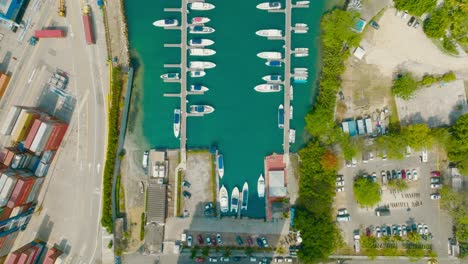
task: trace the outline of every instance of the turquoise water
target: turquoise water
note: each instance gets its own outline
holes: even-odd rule
[[[214,40],[215,44],[209,47],[217,51],[216,55],[208,57],[198,57],[197,60],[211,61],[217,64],[216,68],[208,69],[205,77],[189,80],[189,84],[202,84],[211,89],[204,95],[193,95],[188,97],[189,104],[207,104],[216,108],[215,112],[203,117],[188,117],[187,143],[189,148],[209,148],[213,143],[217,145],[220,153],[224,154],[225,174],[221,181],[227,188],[230,194],[235,185],[241,190],[244,181],[248,181],[250,193],[248,210],[244,215],[254,218],[265,218],[265,202],[257,197],[257,180],[264,167],[264,157],[273,153],[282,153],[282,137],[283,131],[278,128],[277,109],[283,98],[283,93],[258,93],[253,90],[255,85],[263,83],[261,77],[268,74],[282,74],[281,68],[270,68],[265,65],[265,60],[258,58],[256,54],[262,51],[283,51],[284,41],[274,41],[254,35],[257,30],[272,28],[284,29],[284,14],[274,14],[254,8],[260,1],[242,0],[240,1],[209,1],[217,7],[213,10],[200,12],[191,11],[189,18],[196,16],[208,16],[212,21],[206,25],[215,28],[216,33],[200,36]],[[180,99],[163,97],[163,93],[179,92],[179,84],[164,84],[159,75],[171,71],[162,67],[164,63],[180,63],[180,51],[176,48],[164,48],[163,43],[180,43],[180,31],[166,30],[152,26],[153,21],[164,18],[176,18],[180,20],[180,14],[176,13],[163,12],[163,8],[181,6],[179,1],[139,1],[126,0],[126,9],[132,53],[138,56],[140,78],[141,100],[135,107],[139,109],[143,134],[150,147],[167,148],[179,148],[179,140],[173,137],[172,122],[174,108],[179,108]],[[296,142],[291,148],[292,152],[296,151],[307,141],[307,135],[304,131],[304,117],[311,105],[317,89],[316,80],[318,57],[318,49],[319,21],[325,7],[324,1],[311,1],[310,9],[293,9],[293,23],[308,23],[310,33],[293,35],[292,47],[309,47],[309,56],[304,58],[293,58],[293,67],[309,67],[309,81],[305,84],[294,84],[294,118],[291,123],[291,128],[296,129]]]

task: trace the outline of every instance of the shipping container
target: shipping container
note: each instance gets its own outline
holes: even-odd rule
[[[38,156],[33,155],[31,158],[30,162],[29,163],[26,168],[34,172],[35,172],[37,168],[39,163],[40,163],[40,160]]]
[[[90,45],[95,43],[93,31],[92,27],[90,7],[88,6],[87,5],[84,9],[84,13],[83,13],[82,17],[84,28],[86,42],[89,46]]]
[[[19,231],[17,231],[6,235],[6,239],[7,238],[5,241],[3,245],[3,246],[0,247],[0,256],[5,256],[2,258],[0,258],[0,263],[6,263],[6,259],[7,255],[11,252],[16,239],[19,233]]]
[[[24,154],[15,154],[15,155],[11,163],[11,165],[10,165],[12,169],[21,169],[19,168],[20,164],[24,163],[25,158],[26,158]]]
[[[18,205],[21,205],[26,199],[34,184],[34,182],[36,178],[34,177],[28,177],[24,178],[19,178],[12,192],[9,200],[7,204],[8,207],[12,208]]]
[[[15,125],[11,134],[11,140],[17,142],[22,141],[26,138],[27,134],[31,128],[34,121],[36,119],[40,118],[40,115],[35,111],[29,110],[27,111],[22,111]]]
[[[24,142],[24,147],[28,149],[29,149],[37,133],[39,128],[42,123],[42,121],[38,119],[35,119],[31,128]]]
[[[67,130],[68,126],[68,124],[60,122],[56,123],[55,123],[49,139],[44,148],[44,150],[56,150],[59,148],[63,138]]]
[[[8,152],[8,150],[4,148],[0,151],[0,162],[1,162],[3,163],[5,159]]]
[[[7,239],[7,236],[2,236],[4,237],[0,237],[0,247],[1,249]]]
[[[33,258],[31,263],[39,263],[39,261],[41,258],[41,257],[47,249],[45,243],[41,242],[37,244],[33,247],[36,249],[36,253]]]
[[[59,257],[64,253],[58,249],[54,247],[52,247],[47,251],[43,264],[54,264]]]
[[[41,157],[41,162],[46,164],[50,164],[52,161],[52,159],[54,155],[55,151],[53,151],[47,150],[49,151],[44,151]]]
[[[3,209],[2,214],[0,216],[0,221],[3,221],[9,219],[13,211],[13,207],[5,206]]]
[[[37,30],[34,32],[34,36],[37,38],[63,38],[65,35],[64,31],[57,29],[45,29],[43,30]]]
[[[29,149],[34,152],[41,152],[43,149],[46,142],[47,142],[50,135],[52,129],[52,125],[51,124],[47,122],[43,122],[40,126],[31,145]]]
[[[11,195],[11,194],[15,187],[17,182],[18,178],[17,176],[9,176],[5,184],[0,193],[0,206],[5,206],[7,203]]]
[[[0,193],[3,188],[5,184],[8,177],[8,175],[6,175],[2,174],[0,177]]]
[[[17,106],[12,106],[9,110],[9,111],[3,123],[1,134],[6,135],[10,135],[16,123],[22,109],[21,107]]]
[[[4,160],[3,163],[4,164],[7,166],[10,166],[15,154],[15,153],[9,150],[8,151]]]
[[[6,90],[10,80],[10,76],[7,75],[3,73],[0,73],[0,98],[2,98]]]
[[[44,177],[47,173],[50,165],[48,164],[44,164],[46,163],[39,162],[38,167],[37,165],[37,169],[36,169],[34,174],[38,177]]]
[[[36,200],[38,194],[43,183],[45,179],[46,178],[37,178],[34,185],[31,190],[31,191],[27,199],[26,198],[26,203],[30,203]]]

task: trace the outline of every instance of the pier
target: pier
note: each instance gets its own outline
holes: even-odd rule
[[[292,27],[291,23],[292,11],[292,5],[291,0],[286,0],[284,12],[285,16],[285,33],[284,37],[285,41],[284,77],[284,117],[283,140],[283,146],[284,160],[287,165],[289,162],[289,154],[290,148],[289,141],[290,119],[289,120],[291,100],[290,96],[291,76],[291,37]]]

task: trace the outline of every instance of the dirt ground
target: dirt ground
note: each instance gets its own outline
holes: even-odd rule
[[[190,199],[184,198],[182,195],[181,207],[181,211],[187,210],[191,217],[203,217],[204,213],[204,205],[208,202],[217,202],[212,200],[212,183],[211,179],[212,167],[212,155],[207,152],[198,152],[200,153],[189,152],[187,158],[187,169],[185,175],[185,180],[191,184],[190,188],[182,187],[181,191],[187,191],[192,194]]]
[[[125,18],[124,13],[123,1],[118,0],[116,1],[106,1],[106,9],[108,24],[109,34],[111,49],[112,58],[117,57],[118,63],[124,67],[128,67],[130,59],[129,50],[129,46],[127,36],[127,30]]]

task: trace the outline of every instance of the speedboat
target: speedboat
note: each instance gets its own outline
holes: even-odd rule
[[[294,73],[304,72],[308,72],[308,69],[306,68],[294,68]]]
[[[248,185],[247,181],[246,181],[243,186],[242,191],[242,197],[241,210],[247,210],[248,206],[248,202],[249,194]]]
[[[231,196],[231,213],[236,213],[238,212],[239,202],[239,196],[240,196],[238,187],[236,185],[233,190]]]
[[[147,169],[148,163],[149,151],[145,151],[143,157],[142,161],[142,165],[143,169]]]
[[[307,52],[310,50],[307,48],[295,48],[294,51],[297,52]]]
[[[215,6],[213,4],[201,2],[194,2],[190,4],[189,5],[190,9],[193,10],[203,11],[204,10],[211,10],[215,8]]]
[[[294,27],[299,28],[306,28],[309,26],[305,23],[296,23],[294,26]]]
[[[223,184],[219,191],[220,210],[223,214],[224,213],[228,212],[229,208],[228,199],[228,194],[227,190]]]
[[[269,59],[278,60],[282,58],[282,56],[281,52],[261,52],[256,55],[259,57],[265,59]]]
[[[217,53],[216,52],[216,51],[211,49],[195,48],[189,50],[189,55],[194,56],[211,56]]]
[[[290,114],[289,119],[293,119],[293,107],[294,106],[290,105]]]
[[[267,75],[261,78],[264,79],[262,80],[272,83],[277,82],[281,82],[281,75]]]
[[[218,155],[217,160],[217,164],[218,176],[219,174],[220,178],[222,178],[224,174],[224,164],[223,155]]]
[[[254,89],[255,91],[264,93],[275,92],[280,92],[282,89],[282,85],[278,84],[259,84],[261,85],[257,85]]]
[[[207,91],[210,90],[206,87],[201,85],[191,85],[190,87],[190,91],[193,92],[198,92],[202,93]]]
[[[296,131],[294,129],[290,129],[289,134],[289,143],[290,143],[294,144],[295,143]]]
[[[308,30],[306,29],[296,29],[295,28],[294,33],[300,34],[304,34],[308,32]]]
[[[294,53],[294,56],[297,57],[307,57],[309,55],[308,52],[302,52],[300,53]]]
[[[203,24],[207,23],[211,21],[208,17],[193,17],[191,21],[192,24]]]
[[[278,126],[280,129],[284,128],[284,108],[282,104],[280,104],[278,108]]]
[[[196,34],[207,34],[215,32],[215,29],[210,27],[202,26],[192,26],[190,27],[189,28],[189,33]]]
[[[257,5],[256,8],[262,10],[270,10],[281,9],[281,3],[279,2],[265,2]]]
[[[305,1],[298,1],[297,0],[296,5],[307,5],[311,2],[309,1],[303,0]]]
[[[294,90],[292,84],[290,87],[290,99],[293,100],[294,96]]]
[[[178,20],[176,19],[161,19],[163,20],[158,20],[154,22],[153,23],[154,26],[159,27],[169,27],[178,26]]]
[[[258,197],[260,198],[264,197],[265,191],[265,180],[262,174],[261,173],[258,179],[257,186]]]
[[[177,139],[179,136],[180,131],[181,117],[181,113],[180,109],[175,109],[174,112],[174,116],[173,129],[174,135]]]
[[[189,68],[196,69],[210,69],[216,67],[216,64],[211,62],[203,61],[194,61],[189,63]]]
[[[188,44],[191,46],[198,47],[210,46],[210,45],[214,44],[214,41],[209,39],[194,38],[190,40]]]
[[[211,106],[207,105],[191,105],[190,107],[191,113],[198,114],[208,114],[213,113],[215,109]]]
[[[206,74],[206,72],[202,70],[193,70],[195,71],[190,71],[190,77],[196,78],[205,76]]]
[[[260,30],[256,31],[256,35],[266,37],[282,37],[282,30],[274,29],[263,29],[265,30]]]
[[[165,80],[178,80],[179,78],[179,73],[167,73],[160,76],[160,77]]]
[[[295,77],[294,78],[294,83],[300,83],[298,84],[302,83],[306,83],[307,81],[307,77],[297,76]]]
[[[280,67],[282,66],[282,62],[277,60],[269,60],[265,63],[267,66],[274,67]]]

